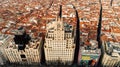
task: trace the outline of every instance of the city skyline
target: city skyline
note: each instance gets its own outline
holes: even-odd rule
[[[120,6],[120,1],[118,0],[25,0],[27,1],[21,0],[3,0],[5,1],[0,0],[0,54],[0,65],[4,67],[22,67],[26,66],[49,67],[51,66],[56,67],[60,66],[61,67],[115,67],[119,67],[120,65],[120,23],[119,18],[120,20],[120,14],[119,10]]]

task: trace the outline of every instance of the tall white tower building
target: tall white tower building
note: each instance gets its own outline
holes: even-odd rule
[[[58,18],[54,21],[48,23],[46,27],[47,32],[46,34],[44,48],[45,53],[45,57],[47,64],[53,63],[56,62],[56,63],[60,62],[66,64],[71,64],[73,62],[74,58],[75,47],[74,38],[74,31],[72,26],[66,23],[63,23],[63,19],[59,17],[60,18]]]

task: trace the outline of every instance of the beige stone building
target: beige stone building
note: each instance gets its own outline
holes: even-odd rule
[[[5,48],[5,52],[10,62],[11,63],[26,64],[34,64],[32,65],[36,64],[40,64],[41,58],[41,47],[43,43],[42,37],[39,37],[35,38],[31,38],[31,39],[27,45],[26,43],[26,48],[25,46],[24,50],[20,50],[18,49],[20,45],[16,44],[15,44],[14,40],[10,42],[9,43],[7,47]]]
[[[5,62],[9,60],[8,59],[5,53],[5,49],[9,43],[13,38],[13,36],[11,35],[4,34],[0,34],[0,63],[1,65],[7,63]]]
[[[62,18],[56,18],[56,20],[48,23],[46,26],[47,33],[46,34],[44,47],[45,57],[47,64],[54,63],[54,62],[58,63],[58,62],[66,64],[71,64],[73,62],[74,58],[75,47],[74,38],[75,37],[74,34],[74,30],[72,26],[66,23],[64,23]]]
[[[120,43],[116,42],[103,42],[102,47],[103,52],[104,51],[103,55],[102,64],[104,67],[117,67],[118,66],[119,67],[120,65]]]

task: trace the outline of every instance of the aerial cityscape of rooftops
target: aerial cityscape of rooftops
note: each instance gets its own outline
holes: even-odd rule
[[[0,67],[120,67],[120,0],[0,0]]]

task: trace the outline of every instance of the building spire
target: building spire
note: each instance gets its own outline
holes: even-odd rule
[[[62,5],[60,3],[60,7],[58,15],[56,17],[56,21],[62,21]]]
[[[61,20],[62,17],[62,5],[60,5],[60,9],[59,16]]]
[[[64,27],[62,15],[62,5],[60,3],[60,7],[59,12],[56,18],[57,24],[57,28],[60,30],[64,30]]]

